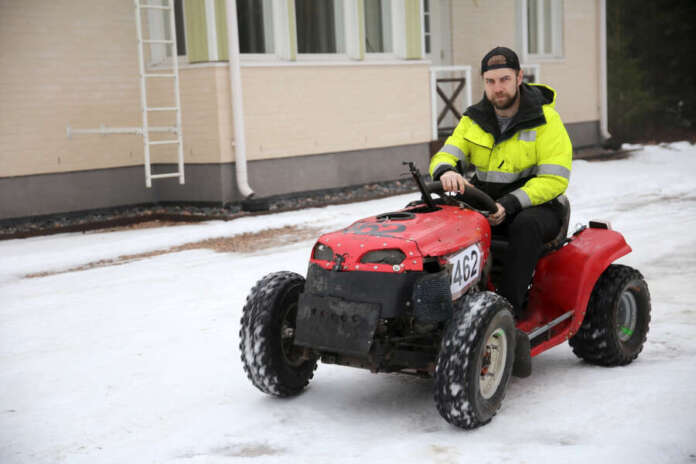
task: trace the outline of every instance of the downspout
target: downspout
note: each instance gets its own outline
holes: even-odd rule
[[[608,130],[608,100],[607,77],[607,27],[606,0],[600,0],[600,130],[603,141],[609,140],[612,137]]]
[[[230,77],[231,103],[233,110],[233,117],[235,140],[234,144],[236,175],[237,185],[240,192],[246,200],[255,195],[248,183],[248,178],[244,121],[240,65],[240,57],[238,31],[236,0],[226,0],[226,12],[228,32],[229,73]]]

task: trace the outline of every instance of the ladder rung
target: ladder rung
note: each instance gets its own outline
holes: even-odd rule
[[[149,74],[143,74],[144,77],[148,78],[167,77],[167,78],[176,77],[176,74],[172,73],[151,73]]]
[[[166,178],[177,177],[181,176],[180,175],[179,171],[174,173],[158,174],[149,176],[151,179]]]
[[[177,111],[178,109],[178,107],[151,107],[147,108],[147,111]]]
[[[141,41],[144,43],[155,44],[174,44],[174,40],[154,39],[145,39]]]
[[[150,127],[148,126],[147,128],[143,128],[143,132],[172,132],[177,133],[179,130],[179,128],[175,126],[167,127]]]
[[[179,143],[178,139],[173,139],[173,140],[153,141],[148,141],[148,144],[153,145],[158,145],[173,144],[177,144]]]
[[[158,5],[141,4],[137,5],[141,8],[156,9],[166,10],[170,10],[170,7],[166,6]]]

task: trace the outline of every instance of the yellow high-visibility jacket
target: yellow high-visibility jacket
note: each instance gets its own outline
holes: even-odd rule
[[[508,215],[516,213],[522,208],[539,205],[554,199],[566,190],[570,177],[572,157],[572,145],[560,117],[554,108],[556,92],[548,86],[536,84],[523,84],[520,88],[520,108],[504,132],[500,134],[499,125],[493,107],[485,97],[478,103],[469,107],[452,134],[440,150],[431,158],[430,173],[435,181],[446,171],[459,169],[462,173],[471,165],[475,172],[472,183],[487,193],[504,207]]]

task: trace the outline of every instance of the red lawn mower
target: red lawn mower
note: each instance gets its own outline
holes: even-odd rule
[[[530,286],[524,318],[516,321],[507,300],[495,292],[507,238],[492,236],[487,214],[497,211],[494,200],[480,190],[468,186],[464,194],[445,194],[439,182],[425,184],[413,163],[407,163],[422,196],[401,210],[359,220],[345,229],[322,235],[313,248],[306,278],[291,272],[274,272],[258,281],[247,298],[241,321],[240,346],[242,363],[251,382],[263,392],[281,397],[299,394],[311,379],[318,362],[364,368],[376,372],[398,372],[434,378],[434,398],[438,411],[447,422],[469,430],[489,422],[500,407],[511,375],[523,377],[531,375],[531,358],[568,340],[575,354],[587,362],[604,366],[626,365],[634,360],[642,350],[649,327],[651,304],[647,285],[639,271],[613,262],[631,251],[622,235],[601,222],[591,222],[567,237],[570,208],[565,197],[560,198],[565,208],[564,226],[556,239],[546,245],[545,253],[539,260]]]

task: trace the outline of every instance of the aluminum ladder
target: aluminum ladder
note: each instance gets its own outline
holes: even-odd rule
[[[172,0],[166,0],[166,4],[157,5],[146,3],[140,3],[140,0],[134,0],[135,7],[140,80],[142,119],[142,132],[144,147],[146,187],[151,188],[153,179],[178,177],[180,185],[185,183],[184,172],[183,146],[179,81],[174,5]],[[175,106],[152,107],[148,106],[147,97],[147,79],[174,79]],[[161,145],[177,145],[178,159],[178,171],[169,173],[152,174],[150,153],[151,147]],[[171,38],[144,38],[142,28],[142,12],[149,10],[162,10],[169,20]],[[163,44],[171,50],[172,72],[146,72],[144,47],[153,44]],[[150,128],[148,115],[152,112],[176,112],[176,125],[171,127]],[[150,132],[162,132],[163,129],[169,133],[175,134],[177,138],[162,140],[150,141]]]

